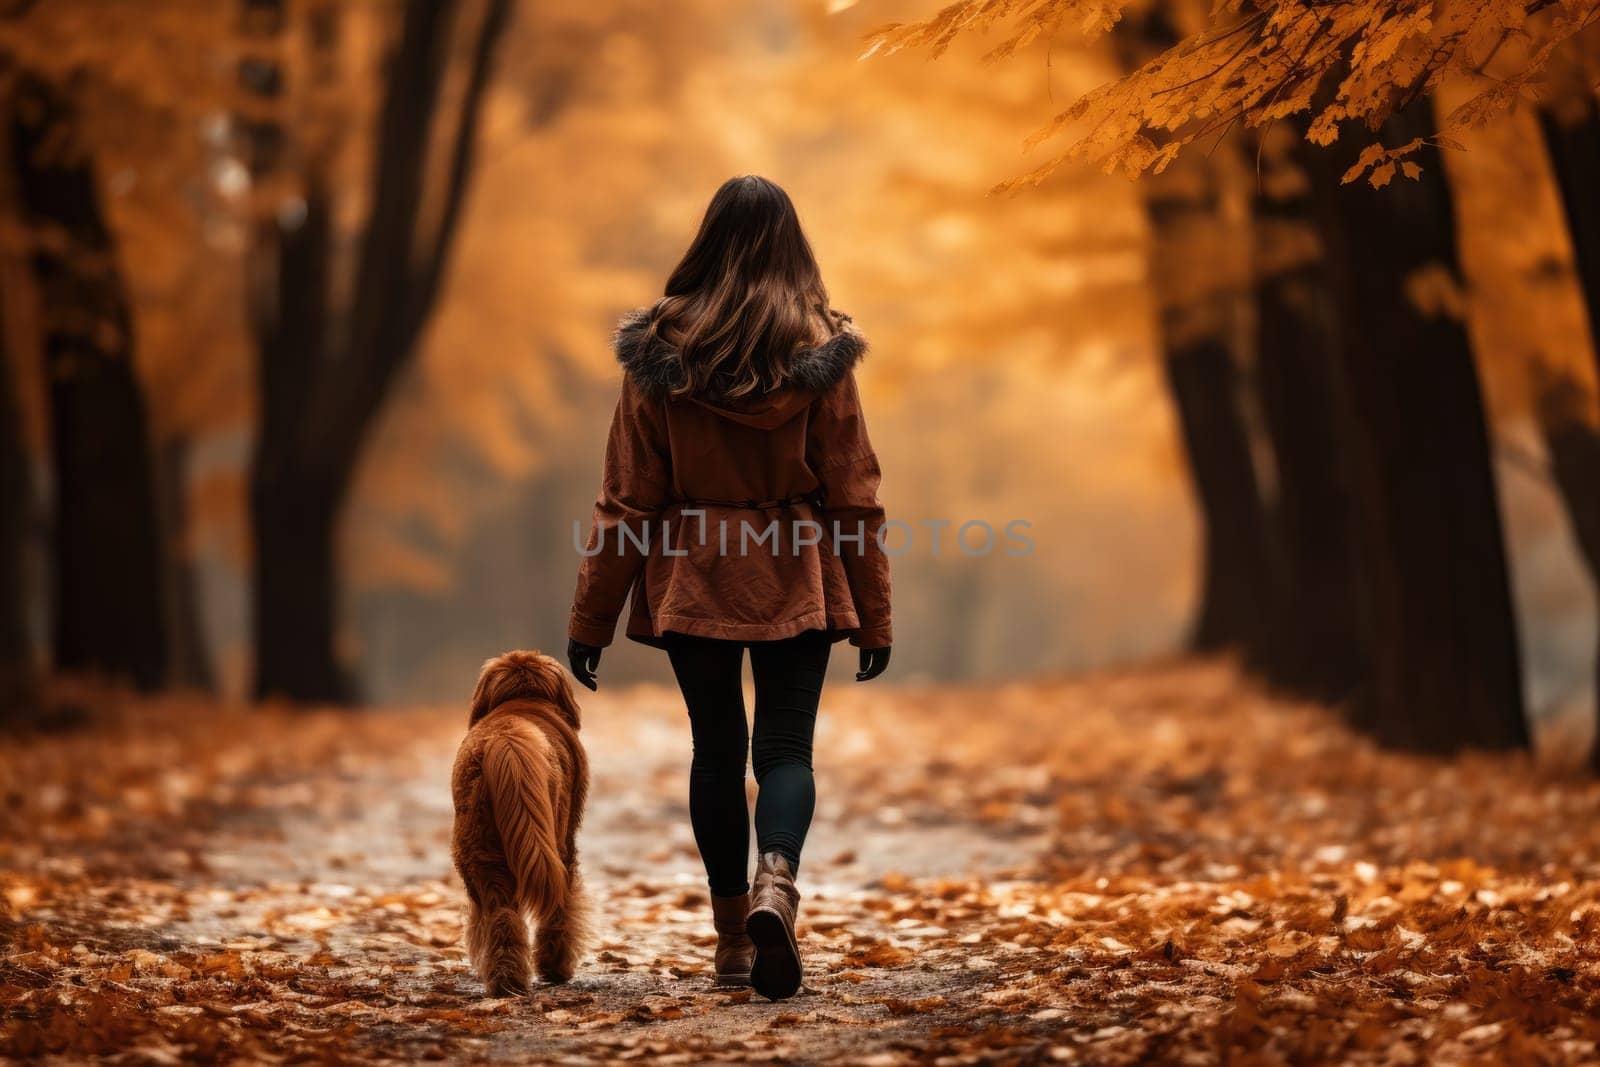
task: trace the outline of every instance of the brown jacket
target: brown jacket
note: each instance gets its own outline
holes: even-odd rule
[[[607,646],[631,590],[632,606],[626,632],[630,638],[656,646],[665,631],[744,641],[782,639],[810,629],[825,629],[866,649],[891,644],[889,568],[878,538],[885,514],[876,497],[881,471],[867,434],[853,373],[867,343],[841,315],[841,330],[826,342],[796,355],[786,387],[760,397],[725,401],[669,396],[682,372],[676,351],[659,338],[645,341],[650,312],[645,308],[623,317],[614,341],[625,374],[608,441],[602,482],[568,627],[573,640]]]

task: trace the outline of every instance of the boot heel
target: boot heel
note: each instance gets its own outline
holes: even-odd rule
[[[750,981],[756,992],[773,1001],[792,997],[802,985],[803,972],[798,946],[788,925],[778,913],[766,909],[751,911],[745,927],[755,946],[755,958],[751,972]]]

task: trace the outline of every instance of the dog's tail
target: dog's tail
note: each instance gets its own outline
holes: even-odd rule
[[[557,834],[557,821],[550,791],[554,755],[543,733],[530,725],[498,733],[487,741],[482,759],[483,775],[508,866],[516,881],[517,905],[541,919],[549,916],[566,903],[567,872]]]

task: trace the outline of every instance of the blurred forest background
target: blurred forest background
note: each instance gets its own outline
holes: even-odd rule
[[[505,1060],[850,1063],[1595,1063],[1600,1057],[1600,766],[1592,754],[1600,641],[1600,0],[755,0],[0,0],[0,726],[0,1057],[140,1062]],[[754,171],[792,193],[834,296],[874,345],[860,373],[890,514],[916,528],[915,548],[894,562],[897,651],[886,680],[830,686],[818,727],[819,802],[805,857],[804,997],[772,1005],[711,987],[714,932],[683,788],[690,733],[663,659],[624,640],[609,650],[582,713],[594,780],[581,849],[597,905],[595,946],[574,983],[486,1001],[461,948],[464,889],[451,872],[449,770],[477,665],[508,647],[559,649],[619,378],[608,340],[621,312],[653,301],[719,182]],[[932,553],[928,522],[1031,523],[1032,555]]]
[[[1586,724],[1594,709],[1600,473],[1594,334],[1600,297],[1600,148],[1592,3],[1450,6],[1385,3],[1351,23],[1288,2],[1228,15],[1206,37],[1207,5],[972,0],[935,15],[927,3],[788,0],[580,3],[266,0],[13,0],[0,10],[1,148],[0,661],[16,708],[52,673],[292,700],[405,702],[459,697],[484,656],[512,646],[560,647],[575,568],[572,522],[586,523],[618,375],[607,340],[619,312],[653,301],[716,184],[733,173],[764,173],[792,192],[838,305],[854,314],[874,345],[862,377],[894,518],[1031,522],[1032,556],[931,554],[926,528],[895,567],[899,677],[960,680],[1081,670],[1195,649],[1236,651],[1258,674],[1291,691],[1349,702],[1357,722],[1413,748],[1526,745],[1525,718]],[[607,682],[661,674],[651,653],[619,643],[606,658]],[[1349,122],[1335,144],[1311,127],[1332,103]],[[1339,63],[1356,89],[1334,102]]]

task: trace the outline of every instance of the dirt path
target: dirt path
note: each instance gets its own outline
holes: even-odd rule
[[[582,851],[599,918],[597,945],[574,982],[517,1000],[484,1000],[461,959],[461,891],[448,867],[448,766],[463,725],[459,708],[354,716],[147,705],[108,710],[101,728],[6,749],[0,875],[7,952],[0,973],[5,1045],[12,1057],[405,1061],[925,1063],[1030,1062],[1585,1062],[1600,1053],[1600,968],[1592,961],[1600,918],[1600,790],[1589,780],[1547,774],[1516,760],[1417,761],[1376,752],[1315,709],[1273,706],[1219,667],[1199,665],[1052,685],[966,691],[842,688],[828,695],[818,748],[820,807],[803,872],[806,991],[782,1005],[710,989],[707,903],[684,804],[687,728],[673,694],[657,688],[604,693],[586,702],[585,736],[596,774]]]
[[[813,973],[802,995],[784,1004],[710,989],[709,904],[685,806],[687,733],[675,692],[647,689],[588,700],[587,742],[593,758],[592,802],[580,845],[597,912],[595,944],[578,978],[563,988],[540,987],[529,999],[482,1007],[507,1026],[469,1046],[484,1057],[583,1062],[619,1055],[692,1051],[696,1060],[719,1053],[736,1060],[839,1061],[924,1035],[928,1028],[972,1007],[993,964],[965,951],[918,967],[883,968],[947,943],[952,933],[918,908],[893,909],[883,881],[981,879],[1024,865],[1044,846],[1047,817],[1042,808],[1003,833],[960,812],[909,812],[830,798],[827,774],[805,871],[805,948]],[[398,992],[446,993],[470,1002],[480,993],[457,951],[460,887],[448,870],[449,768],[456,732],[447,730],[401,765],[376,763],[349,785],[355,795],[332,824],[305,811],[279,825],[280,843],[233,854],[228,882],[279,886],[279,897],[258,901],[250,927],[301,926],[322,933],[330,955],[350,966],[329,971],[358,984],[389,966],[405,976],[392,987]],[[822,734],[822,752],[844,762],[881,752],[875,734],[835,717]],[[221,933],[225,915],[203,908],[178,929],[183,940]],[[417,961],[413,921],[428,929],[429,959]],[[426,1031],[411,1040],[413,1052],[426,1052]],[[292,886],[295,912],[278,913]]]
[[[596,942],[578,978],[566,987],[540,987],[528,1000],[484,1001],[459,949],[462,894],[448,861],[449,767],[462,727],[458,709],[378,715],[245,716],[201,706],[127,709],[117,736],[44,741],[46,796],[29,799],[51,814],[56,846],[16,842],[5,885],[16,916],[14,974],[38,992],[12,1013],[29,1051],[93,1052],[156,1060],[199,1050],[306,1053],[331,1043],[345,1054],[414,1059],[436,1056],[595,1062],[634,1056],[820,1061],[862,1057],[923,1039],[931,1028],[976,1004],[997,964],[961,944],[966,923],[987,909],[958,895],[922,907],[905,895],[915,880],[972,880],[1028,864],[1049,837],[1048,797],[1040,796],[1002,827],[964,811],[900,805],[885,791],[899,785],[920,793],[928,752],[879,777],[872,764],[924,730],[886,731],[858,718],[876,710],[869,698],[834,700],[820,734],[822,800],[807,859],[804,946],[812,974],[801,996],[782,1004],[710,989],[708,901],[685,807],[687,730],[674,692],[644,688],[588,698],[584,733],[593,763],[593,796],[581,847],[598,917]],[[89,1010],[67,1024],[65,1012],[27,1020],[67,969],[91,982]],[[146,1008],[188,1027],[144,1029],[135,1016]],[[158,716],[155,730],[123,733],[133,721]],[[861,794],[861,782],[874,776],[880,789]],[[269,1037],[251,1030],[271,1020]]]

